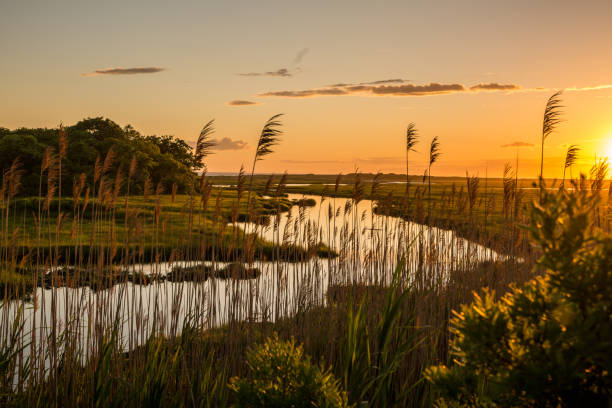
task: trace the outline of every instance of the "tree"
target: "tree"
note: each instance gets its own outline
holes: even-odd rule
[[[494,293],[486,290],[482,296],[476,296],[473,304],[463,306],[451,321],[452,333],[451,349],[453,365],[432,367],[426,371],[426,376],[441,396],[440,405],[457,406],[514,406],[547,407],[570,406],[609,407],[612,402],[612,238],[597,228],[592,218],[600,202],[599,195],[585,190],[575,191],[561,190],[554,193],[543,193],[541,206],[536,204],[531,211],[531,238],[542,253],[538,265],[546,273],[521,287],[515,286],[499,300],[495,300]]]
[[[161,182],[168,192],[175,183],[181,191],[187,191],[193,183],[194,170],[198,168],[192,149],[185,141],[170,135],[158,136],[143,136],[129,125],[123,128],[111,120],[99,117],[83,119],[74,125],[64,128],[62,145],[65,149],[62,159],[62,173],[60,190],[64,196],[71,194],[74,179],[84,173],[89,186],[93,183],[94,164],[97,157],[104,157],[111,148],[116,153],[110,173],[115,173],[121,168],[124,172],[129,169],[133,157],[136,157],[138,171],[131,178],[132,187],[131,192],[136,193],[142,192],[144,180],[148,175],[154,184]],[[11,130],[1,128],[0,136],[0,167],[8,168],[15,157],[19,157],[24,172],[20,191],[22,195],[38,195],[38,182],[43,154],[46,148],[50,146],[57,150],[60,142],[58,129],[28,129],[24,128]]]

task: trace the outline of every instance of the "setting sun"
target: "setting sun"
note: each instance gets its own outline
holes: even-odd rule
[[[606,158],[612,159],[612,134],[608,139],[605,146],[604,154]]]

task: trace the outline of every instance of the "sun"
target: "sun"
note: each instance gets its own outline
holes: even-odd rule
[[[612,158],[612,136],[610,137],[609,137],[604,151],[603,153],[605,157],[607,157],[610,161]]]

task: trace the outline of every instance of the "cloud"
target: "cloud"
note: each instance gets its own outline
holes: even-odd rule
[[[300,63],[304,57],[309,51],[309,49],[307,48],[303,48],[298,52],[293,61],[293,64],[296,65]]]
[[[263,92],[255,95],[255,97],[302,98],[325,96],[339,96],[359,94],[369,96],[419,96],[438,95],[458,93],[499,92],[534,92],[551,91],[551,89],[543,87],[529,88],[523,88],[517,84],[481,83],[470,86],[457,83],[441,83],[433,82],[426,84],[418,85],[400,78],[358,83],[338,83],[322,87],[298,90],[287,90]],[[587,91],[612,89],[612,83],[594,86],[565,88],[566,91]]]
[[[470,87],[469,89],[473,91],[502,91],[506,90],[508,91],[521,89],[520,85],[511,84],[487,83],[482,83]]]
[[[268,92],[256,95],[258,97],[279,97],[300,98],[317,96],[332,95],[346,95],[350,93],[338,87],[329,88],[325,88],[313,89],[297,91],[282,91]]]
[[[431,83],[426,85],[415,85],[411,84],[399,85],[389,85],[375,86],[371,87],[371,92],[375,94],[384,95],[415,95],[419,96],[424,95],[441,94],[459,92],[465,91],[465,87],[460,84],[447,84]]]
[[[377,85],[393,83],[405,83],[409,82],[408,80],[400,79],[388,79],[384,80],[379,80],[371,82],[351,83],[339,83],[326,86],[331,88],[336,87],[349,87],[353,86],[372,85]]]
[[[348,84],[338,84],[335,86],[294,91],[277,91],[261,93],[255,96],[260,97],[277,97],[300,98],[320,96],[334,96],[355,94],[388,95],[406,96],[410,95],[415,96],[431,95],[462,92],[466,90],[464,86],[459,84],[446,84],[432,83],[424,85],[405,84],[397,85],[372,85],[367,83],[358,85]],[[384,82],[390,81],[386,79]]]
[[[252,101],[244,100],[232,100],[227,103],[227,105],[232,106],[246,106],[257,105],[261,103]]]
[[[236,75],[242,76],[251,77],[265,76],[278,77],[291,77],[295,74],[286,68],[282,68],[275,71],[261,72],[240,73]]]
[[[580,88],[576,87],[566,88],[565,91],[584,91],[601,90],[608,89],[612,88],[612,84],[603,84],[605,85],[601,85],[586,87],[582,87]]]
[[[519,141],[515,141],[515,142],[508,144],[503,145],[501,146],[502,148],[515,147],[533,147],[534,145],[534,144],[526,142]]]
[[[402,79],[387,79],[385,80],[381,80],[370,82],[366,82],[359,84],[362,85],[375,85],[393,83],[404,83],[409,81]]]
[[[145,67],[125,68],[121,68],[109,68],[81,74],[83,76],[89,77],[93,76],[104,75],[127,75],[146,74],[157,73],[165,70],[165,68],[155,67]]]
[[[260,77],[264,76],[271,77],[293,77],[297,73],[301,71],[299,66],[291,70],[287,68],[281,68],[273,71],[259,72],[239,73],[235,75],[241,76],[250,77]],[[305,56],[309,52],[309,48],[303,48],[297,53],[292,62],[292,65],[295,66],[301,62]]]
[[[211,141],[216,144],[214,146],[212,149],[217,150],[239,150],[247,148],[247,142],[240,140],[233,140],[229,137],[225,137],[220,140],[214,139]]]

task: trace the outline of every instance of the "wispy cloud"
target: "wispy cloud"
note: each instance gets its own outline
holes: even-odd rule
[[[333,96],[357,94],[382,95],[413,96],[435,95],[462,92],[466,91],[465,85],[457,84],[447,84],[431,83],[423,85],[406,84],[404,80],[394,79],[358,84],[337,84],[333,86],[293,91],[276,91],[261,93],[255,96],[260,97],[276,97],[299,98],[322,96]],[[383,85],[386,83],[396,83],[400,81],[403,83],[396,85]]]
[[[483,82],[472,85],[466,85],[459,83],[444,83],[432,82],[425,84],[414,84],[409,80],[398,78],[393,78],[367,82],[351,83],[341,83],[306,89],[271,91],[258,93],[254,97],[263,98],[307,98],[325,96],[341,96],[354,95],[377,96],[421,96],[442,95],[460,93],[500,92],[511,93],[540,92],[555,91],[551,88],[545,87],[524,88],[520,85],[512,83]],[[612,83],[592,86],[566,88],[565,91],[587,91],[612,89]],[[273,72],[241,74],[238,75],[257,76],[267,75],[284,76],[292,76],[291,72],[285,69]]]
[[[213,148],[215,150],[239,150],[247,148],[248,144],[242,140],[233,140],[229,137],[225,137],[219,140],[214,138],[212,141],[215,144]]]
[[[574,87],[566,88],[565,91],[586,91],[599,90],[610,89],[612,88],[612,84],[604,84],[602,85],[591,86],[585,87]]]
[[[235,75],[246,77],[276,77],[285,78],[292,77],[301,71],[301,67],[295,65],[299,65],[310,49],[306,48],[302,48],[296,55],[293,60],[291,65],[295,68],[290,69],[286,68],[282,68],[275,70],[271,71],[257,72],[239,73]]]
[[[397,83],[406,83],[410,82],[410,81],[402,79],[387,79],[383,80],[379,80],[370,82],[352,83],[339,83],[326,86],[328,88],[343,87],[347,87],[367,85],[377,85]]]
[[[227,105],[232,106],[248,106],[261,104],[262,103],[246,100],[232,100],[227,103]]]
[[[295,74],[294,73],[286,68],[282,68],[275,71],[259,72],[242,73],[236,74],[240,76],[251,77],[258,77],[262,76],[279,77],[291,77]]]
[[[469,90],[476,91],[509,91],[522,89],[519,85],[511,84],[487,83],[483,83],[471,86],[470,86]]]
[[[108,68],[94,71],[89,73],[84,73],[80,75],[87,77],[102,75],[129,75],[146,74],[157,73],[165,70],[165,68],[155,67],[145,67],[123,68],[118,67],[116,68]]]
[[[293,61],[293,64],[296,65],[300,63],[308,52],[309,52],[309,49],[307,48],[303,48],[298,52]]]
[[[501,146],[502,148],[517,147],[533,147],[534,145],[534,144],[526,142],[519,141],[515,141],[515,142],[509,144],[505,144]]]
[[[408,80],[400,79],[387,79],[385,80],[376,80],[378,81],[360,83],[360,85],[376,85],[394,83],[404,83],[409,82]]]

